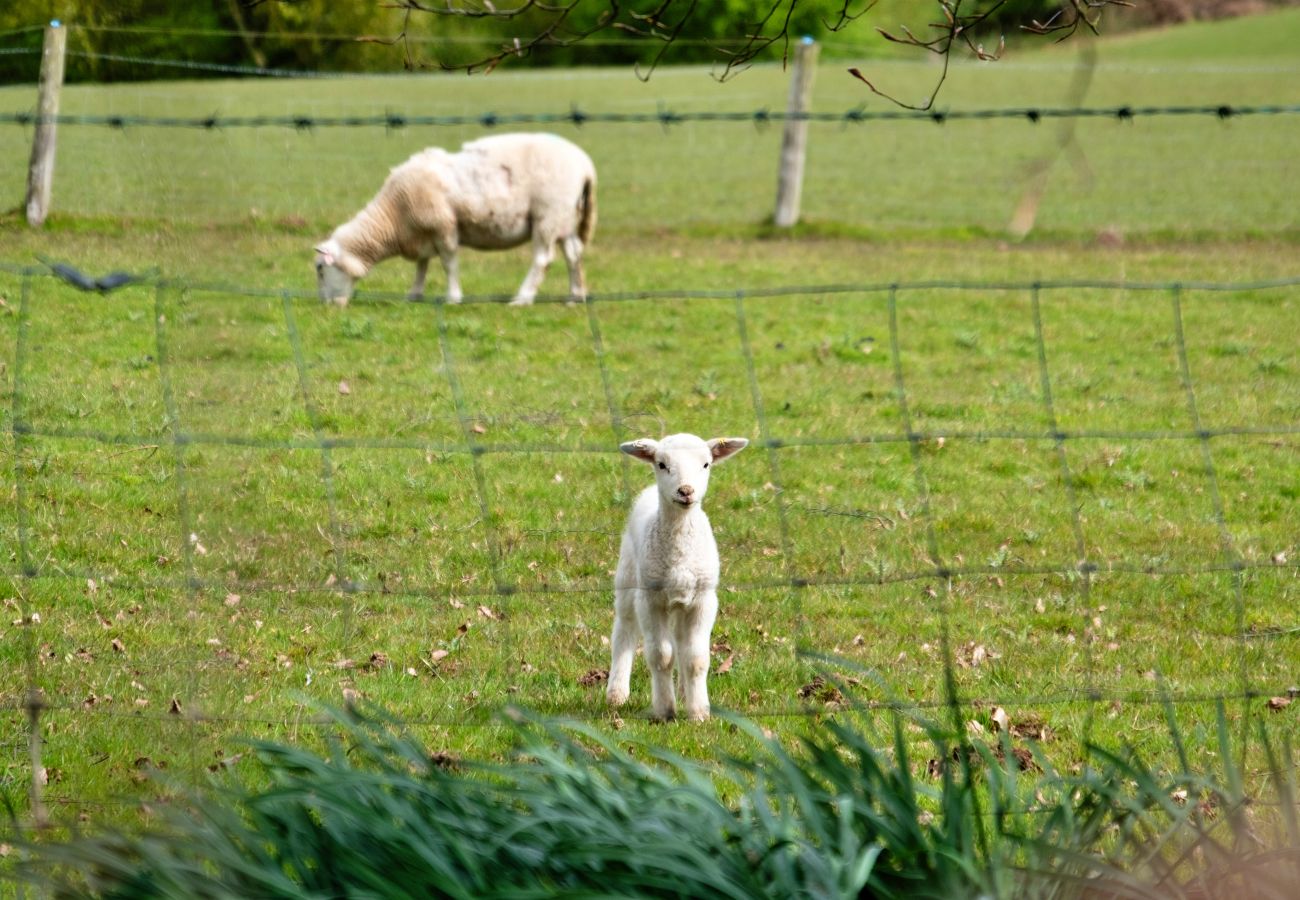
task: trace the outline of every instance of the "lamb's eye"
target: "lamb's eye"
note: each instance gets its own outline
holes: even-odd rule
[[[661,470],[667,471],[667,467],[665,463],[663,462],[659,462],[657,467]]]
[[[705,464],[704,462],[703,468],[708,469],[710,464],[707,461]]]

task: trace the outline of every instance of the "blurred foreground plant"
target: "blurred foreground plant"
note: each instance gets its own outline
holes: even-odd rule
[[[74,836],[68,841],[20,840],[15,876],[62,896],[143,897],[536,897],[549,896],[798,897],[1300,897],[1300,838],[1294,760],[1289,742],[1278,748],[1258,729],[1270,770],[1266,802],[1247,795],[1220,704],[1218,722],[1222,773],[1191,773],[1172,714],[1169,726],[1182,771],[1161,774],[1130,754],[1089,746],[1088,765],[1078,774],[1058,773],[1036,748],[1019,747],[1004,729],[998,741],[952,740],[944,728],[903,711],[850,714],[815,724],[800,748],[790,752],[742,719],[732,723],[754,737],[753,756],[703,765],[642,744],[634,750],[591,726],[516,715],[520,751],[509,764],[458,763],[431,754],[399,724],[373,709],[330,710],[336,729],[323,753],[273,742],[253,742],[256,767],[215,779],[211,787],[165,809],[160,824],[138,834],[119,831]],[[870,737],[876,716],[893,720],[884,747]],[[909,749],[919,732],[935,756],[918,762]]]

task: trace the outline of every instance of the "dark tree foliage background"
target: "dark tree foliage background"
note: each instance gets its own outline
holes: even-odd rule
[[[207,68],[148,64],[147,59],[221,66],[250,66],[299,71],[384,71],[470,67],[499,56],[500,65],[639,65],[643,74],[656,63],[714,63],[723,69],[736,53],[756,50],[754,60],[780,60],[791,42],[806,34],[836,44],[841,54],[861,58],[918,51],[880,39],[877,28],[900,34],[903,25],[919,36],[932,37],[937,33],[927,25],[944,20],[940,0],[579,0],[554,29],[555,14],[545,9],[567,6],[571,0],[549,0],[515,16],[450,16],[430,10],[448,8],[444,0],[217,0],[5,0],[0,3],[0,51],[35,51],[41,46],[41,26],[55,17],[76,27],[69,32],[68,82],[229,76]],[[1106,0],[1106,29],[1231,14],[1297,0],[1132,0],[1132,10],[1111,6],[1117,0]],[[980,30],[1013,38],[1028,24],[1050,20],[1062,10],[1091,0],[947,0],[965,17],[988,15]],[[0,52],[0,83],[34,82],[40,58],[33,52]],[[527,4],[527,0],[456,0],[452,7],[499,12]],[[517,41],[525,53],[500,56]]]

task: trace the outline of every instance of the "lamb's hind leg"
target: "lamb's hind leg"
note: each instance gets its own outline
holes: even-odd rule
[[[562,248],[568,270],[570,286],[570,302],[584,302],[586,298],[586,285],[582,262],[583,244],[581,239],[575,235],[570,235],[562,240]]]
[[[717,605],[716,594],[710,591],[697,597],[695,604],[681,614],[674,622],[674,634],[679,656],[679,675],[682,685],[682,701],[686,717],[694,721],[702,721],[710,716],[710,703],[707,688],[707,676],[710,660],[711,631],[716,617]]]
[[[554,241],[540,236],[539,230],[534,230],[533,245],[533,263],[510,306],[525,306],[533,303],[548,268],[554,257]]]

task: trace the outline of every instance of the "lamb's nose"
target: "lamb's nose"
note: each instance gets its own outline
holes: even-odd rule
[[[677,490],[678,494],[685,499],[689,499],[693,497],[695,490],[692,485],[680,485]]]

